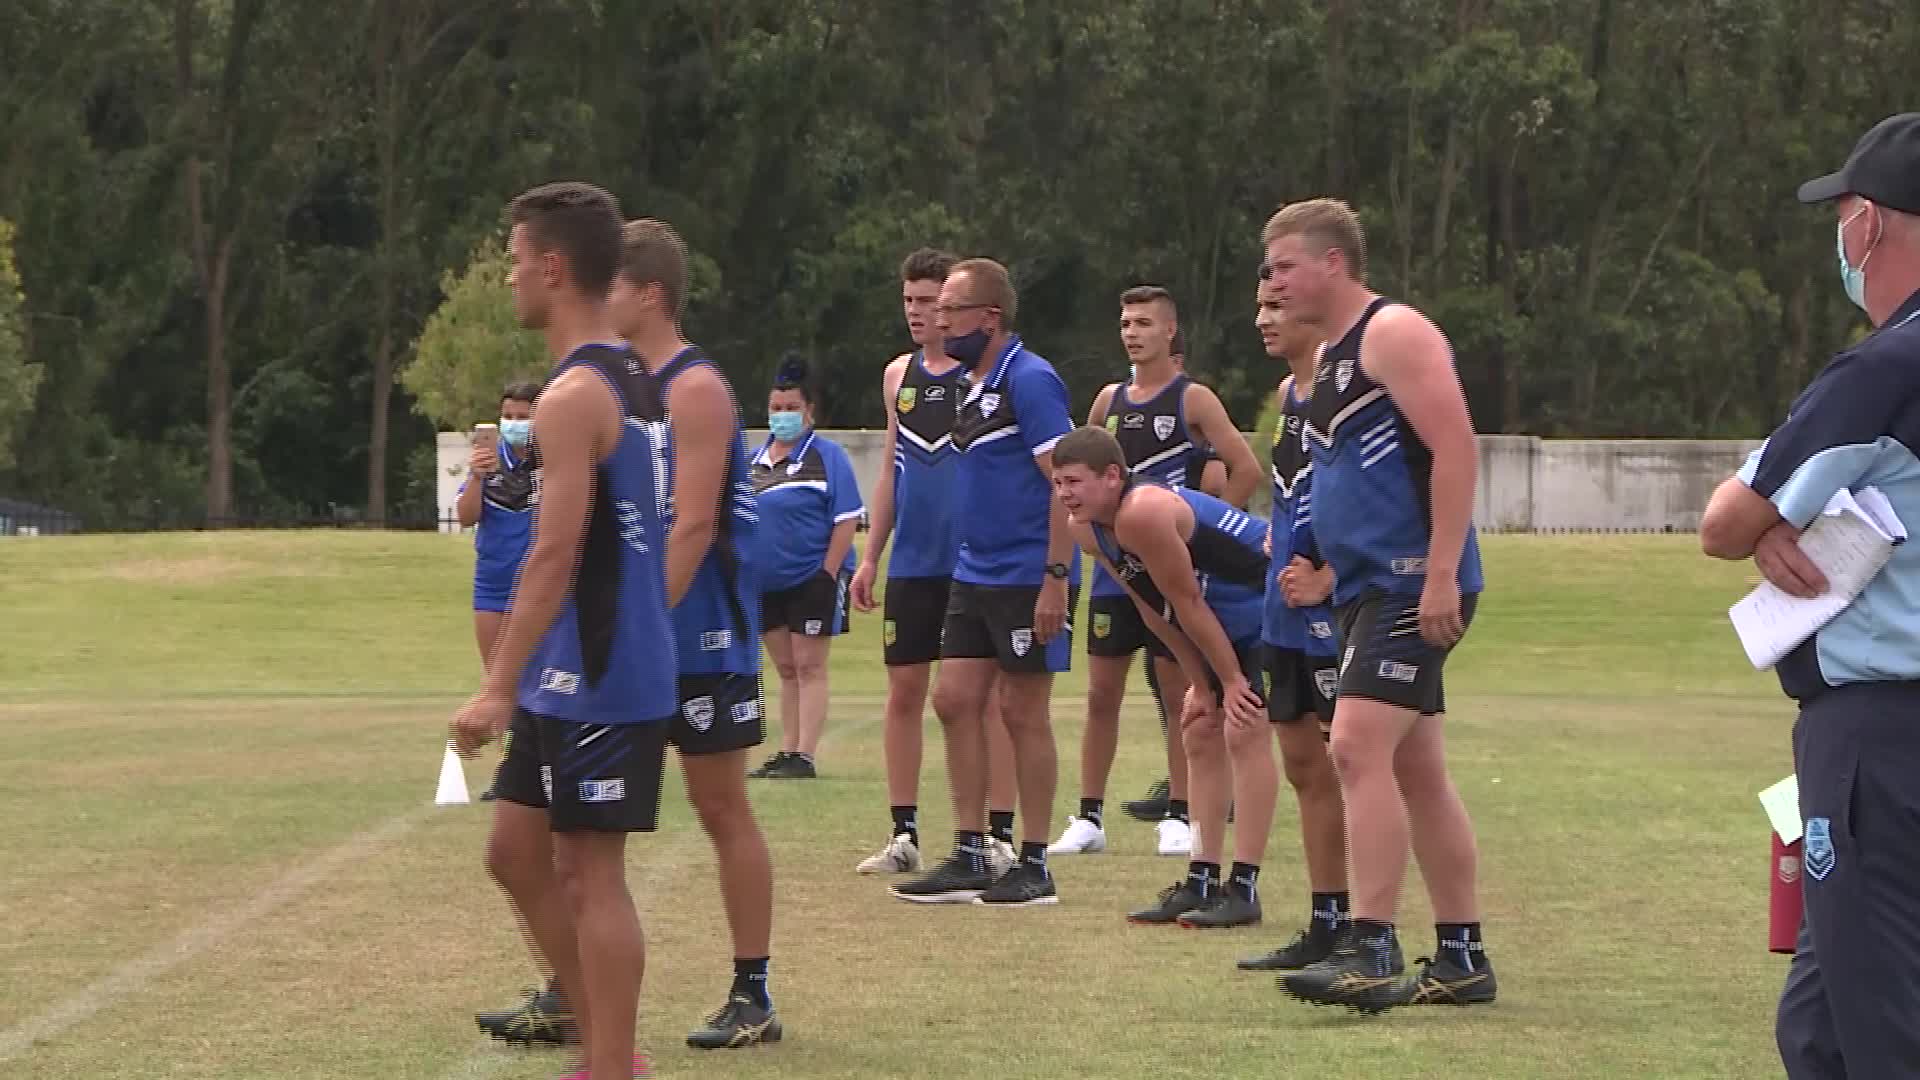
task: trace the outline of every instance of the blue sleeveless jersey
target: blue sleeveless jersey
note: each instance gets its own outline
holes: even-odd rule
[[[498,445],[500,471],[488,475],[483,482],[481,513],[474,539],[476,552],[475,571],[475,588],[494,590],[504,595],[513,589],[520,564],[530,543],[533,514],[532,494],[532,470],[528,462],[517,455],[503,438]],[[470,477],[461,486],[462,493],[471,481]]]
[[[958,542],[955,529],[956,497],[959,490],[953,436],[954,421],[969,384],[965,366],[957,364],[945,374],[933,375],[925,369],[923,352],[914,353],[891,406],[895,414],[897,431],[893,452],[894,486],[892,552],[887,571],[889,579],[951,577],[958,559]]]
[[[761,671],[759,587],[755,568],[744,555],[755,545],[760,528],[739,409],[735,403],[728,462],[725,468],[714,540],[680,604],[671,610],[680,672],[688,674],[757,674]],[[667,392],[674,378],[695,366],[709,367],[726,383],[717,365],[697,346],[688,346],[655,374],[664,415]],[[672,490],[673,464],[670,417],[653,423],[654,438],[664,454],[662,466],[669,494]],[[669,528],[675,511],[669,499],[665,512]]]
[[[1359,363],[1362,335],[1371,318],[1391,301],[1381,297],[1374,300],[1349,332],[1323,352],[1307,412],[1307,432],[1314,473],[1313,530],[1322,554],[1336,572],[1334,603],[1342,606],[1369,590],[1418,595],[1424,588],[1431,533],[1431,453],[1381,386],[1366,376]],[[1457,571],[1462,594],[1478,593],[1484,587],[1476,531],[1469,525]]]
[[[1119,384],[1109,402],[1104,426],[1120,445],[1131,476],[1179,489],[1198,482],[1205,460],[1185,422],[1184,397],[1191,380],[1181,372],[1148,402],[1135,402],[1131,397],[1132,380]],[[1090,592],[1093,597],[1118,596],[1124,591],[1097,563]]]
[[[1264,549],[1268,531],[1267,523],[1194,488],[1173,488],[1194,513],[1194,528],[1186,543],[1206,603],[1231,642],[1237,646],[1251,645],[1260,637],[1264,601],[1263,584],[1268,575],[1269,561]],[[1110,528],[1096,523],[1091,528],[1101,552],[1140,599],[1177,625],[1171,606],[1138,557],[1120,547]]]
[[[1282,404],[1271,451],[1272,493],[1270,528],[1272,559],[1265,592],[1265,613],[1262,636],[1266,644],[1327,657],[1338,651],[1332,614],[1326,604],[1302,608],[1287,606],[1277,576],[1297,554],[1320,566],[1323,562],[1312,528],[1312,461],[1306,444],[1305,423],[1306,403],[1295,394],[1292,384]]]
[[[672,629],[665,602],[665,505],[669,491],[649,424],[661,420],[656,387],[634,354],[620,346],[593,344],[580,347],[554,370],[553,378],[577,367],[596,372],[613,392],[623,416],[620,437],[611,454],[596,465],[589,516],[571,588],[556,619],[531,656],[521,676],[518,698],[521,707],[537,715],[585,723],[612,724],[661,722],[678,712],[677,671]],[[540,474],[536,467],[536,499]]]

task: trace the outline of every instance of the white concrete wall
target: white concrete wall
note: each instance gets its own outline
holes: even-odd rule
[[[1758,441],[1617,440],[1547,440],[1526,436],[1480,436],[1480,463],[1475,512],[1475,525],[1488,532],[1567,531],[1693,531],[1712,488],[1736,470]],[[882,430],[823,431],[847,450],[865,495],[870,496],[876,479],[890,461]],[[442,522],[451,520],[468,453],[468,433],[454,432],[439,434],[437,487]],[[749,449],[757,449],[767,436],[763,428],[748,431]],[[457,531],[443,523],[442,531]]]

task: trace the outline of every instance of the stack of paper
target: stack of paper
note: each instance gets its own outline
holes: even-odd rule
[[[1885,496],[1877,488],[1867,487],[1856,493],[1844,490],[1834,495],[1818,518],[1800,535],[1799,546],[1828,579],[1828,588],[1822,595],[1809,599],[1792,596],[1766,581],[1733,606],[1728,612],[1752,665],[1761,671],[1771,667],[1845,609],[1890,559],[1893,548],[1908,535]]]
[[[1759,799],[1773,829],[1780,838],[1781,843],[1790,845],[1801,838],[1803,825],[1800,815],[1798,800],[1797,775],[1791,775],[1759,793]]]

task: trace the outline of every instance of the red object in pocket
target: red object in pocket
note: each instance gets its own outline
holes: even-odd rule
[[[1769,831],[1771,846],[1769,917],[1769,952],[1789,955],[1794,954],[1803,913],[1802,877],[1803,873],[1802,842],[1798,840],[1789,845],[1782,842],[1777,832]]]

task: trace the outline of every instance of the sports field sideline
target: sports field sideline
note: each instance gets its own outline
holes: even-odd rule
[[[1779,1075],[1770,1022],[1786,959],[1766,953],[1767,826],[1753,793],[1790,771],[1789,708],[1770,678],[1750,671],[1723,616],[1749,569],[1702,559],[1690,537],[1484,537],[1489,587],[1472,631],[1448,669],[1453,772],[1479,828],[1488,947],[1500,968],[1501,1000],[1487,1009],[1407,1009],[1370,1019],[1297,1004],[1232,960],[1289,938],[1305,912],[1294,817],[1285,787],[1262,881],[1266,926],[1220,933],[1128,926],[1121,914],[1178,876],[1185,862],[1152,855],[1151,828],[1115,818],[1108,855],[1059,858],[1060,907],[1005,911],[907,906],[851,867],[885,839],[877,614],[833,647],[834,700],[817,781],[755,781],[756,804],[774,849],[777,894],[772,986],[789,1035],[775,1047],[699,1053],[683,1035],[724,991],[731,970],[708,846],[671,781],[662,831],[633,839],[630,876],[649,936],[639,1040],[663,1075],[718,1077],[1396,1077],[1745,1077]],[[430,534],[313,532],[43,538],[5,543],[0,682],[0,1077],[355,1077],[518,1080],[558,1075],[564,1055],[491,1045],[471,1023],[474,1010],[507,1006],[533,977],[507,910],[480,867],[487,806],[431,806],[448,715],[477,685],[467,540]],[[1129,701],[1111,797],[1131,798],[1160,773],[1158,732],[1145,691]],[[1053,832],[1076,798],[1082,671],[1055,691],[1062,774]],[[939,741],[931,715],[922,800],[928,836],[948,833]],[[1433,944],[1417,876],[1402,919],[1409,962]],[[498,753],[467,767],[477,794]]]

